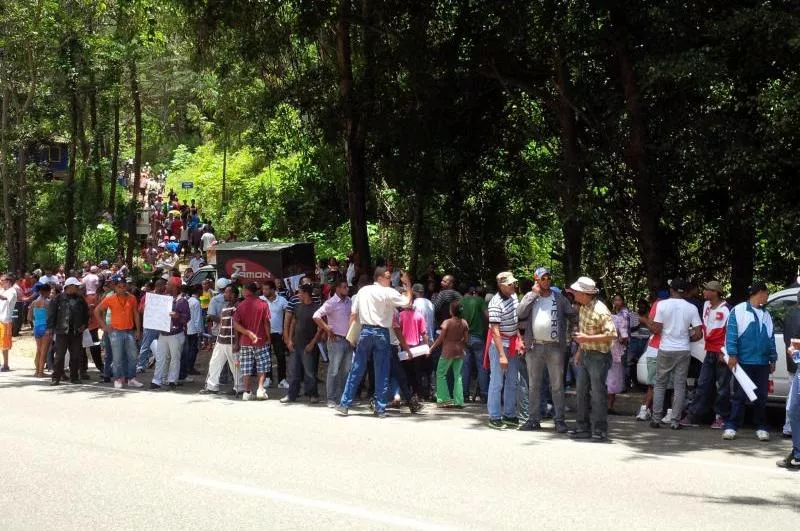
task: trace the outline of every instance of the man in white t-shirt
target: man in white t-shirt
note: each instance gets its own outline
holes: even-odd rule
[[[89,273],[85,274],[81,280],[81,282],[85,289],[87,295],[96,295],[97,290],[99,283],[99,277],[98,275],[99,267],[92,265],[89,270]]]
[[[697,341],[702,337],[702,330],[700,316],[696,307],[683,299],[687,286],[686,281],[675,277],[670,283],[670,298],[659,303],[651,327],[654,334],[661,334],[661,339],[657,359],[651,427],[656,428],[660,427],[660,421],[663,412],[664,398],[670,374],[674,375],[674,385],[673,414],[670,420],[670,427],[677,430],[681,428],[680,421],[686,394],[686,382],[691,358],[690,349],[690,342]]]
[[[201,250],[206,254],[210,248],[212,244],[216,239],[215,235],[211,231],[210,227],[206,227],[202,236],[201,237]]]
[[[270,279],[265,281],[262,285],[262,295],[260,298],[269,304],[270,316],[271,338],[272,352],[276,357],[278,368],[278,387],[284,389],[288,389],[287,373],[286,346],[283,339],[284,314],[289,304],[287,299],[278,294],[275,280]]]

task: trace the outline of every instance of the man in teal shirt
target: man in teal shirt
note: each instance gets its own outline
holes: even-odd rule
[[[475,397],[480,396],[484,403],[487,399],[489,380],[489,372],[483,367],[484,349],[486,340],[488,319],[487,304],[485,297],[485,288],[470,288],[461,302],[463,310],[462,316],[467,322],[469,326],[469,335],[462,372],[463,387],[468,398],[472,374],[476,374],[478,384]]]

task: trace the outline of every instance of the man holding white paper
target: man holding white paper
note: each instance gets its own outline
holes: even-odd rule
[[[766,284],[762,282],[756,282],[748,288],[749,299],[733,308],[729,317],[726,334],[726,349],[729,357],[728,365],[732,372],[738,366],[756,385],[756,399],[753,403],[757,438],[761,441],[770,441],[769,429],[766,417],[766,403],[770,373],[774,372],[777,359],[772,318],[768,311],[762,307],[767,303],[769,293]],[[747,398],[745,391],[739,381],[735,379],[730,418],[726,421],[722,439],[731,440],[735,439],[744,416],[744,411]]]

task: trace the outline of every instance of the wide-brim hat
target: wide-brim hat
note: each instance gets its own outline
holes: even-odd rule
[[[599,291],[594,280],[588,277],[583,276],[576,280],[570,287],[573,291],[588,294],[597,294]]]

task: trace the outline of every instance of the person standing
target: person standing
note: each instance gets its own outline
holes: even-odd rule
[[[759,441],[769,441],[769,427],[766,416],[766,404],[770,373],[774,373],[777,359],[773,322],[770,314],[764,307],[768,300],[769,293],[766,284],[762,282],[754,282],[748,289],[749,299],[734,307],[729,317],[726,332],[726,349],[729,357],[728,366],[732,371],[743,370],[750,378],[756,386],[756,399],[753,403],[753,420],[757,427],[756,434]],[[736,438],[737,432],[743,420],[747,397],[738,380],[734,379],[734,388],[732,397],[730,418],[726,421],[722,439],[731,440]]]
[[[652,332],[661,336],[657,359],[652,416],[650,426],[657,429],[663,421],[662,415],[666,390],[671,373],[674,378],[673,414],[670,420],[670,428],[676,430],[681,428],[680,422],[686,393],[686,382],[691,358],[690,343],[699,340],[702,336],[701,321],[696,307],[683,298],[687,288],[686,282],[678,277],[670,281],[670,298],[659,302],[651,327]]]
[[[466,320],[462,318],[462,309],[460,301],[453,301],[450,305],[450,313],[451,317],[443,322],[441,332],[433,344],[432,348],[441,348],[442,352],[437,368],[437,407],[464,407],[464,400],[461,364],[463,364],[464,352],[469,334],[469,326]],[[446,379],[448,373],[452,368],[454,383],[454,389],[452,397]]]
[[[790,350],[792,343],[792,339],[800,339],[800,292],[798,292],[798,304],[793,307],[786,315],[784,319],[784,332],[783,336],[786,349],[786,357],[787,371],[790,376],[791,383],[786,405],[786,419],[782,431],[784,438],[791,438],[794,432],[792,429],[790,416],[795,393],[798,379],[797,363],[793,354]]]
[[[288,389],[289,385],[287,378],[287,352],[283,334],[284,326],[284,314],[288,306],[288,301],[282,296],[278,294],[275,280],[267,280],[262,285],[262,299],[268,304],[270,311],[270,323],[271,331],[270,335],[272,352],[276,359],[278,367],[277,373],[278,387],[282,389]]]
[[[776,463],[778,467],[795,471],[800,470],[800,372],[795,371],[790,388],[790,396],[786,399],[790,404],[787,419],[790,425],[791,436],[792,440],[792,448],[788,456]],[[796,333],[792,333],[788,338],[787,357],[791,357],[793,364],[800,362],[800,347],[799,338]],[[797,327],[792,332],[797,332]]]
[[[159,331],[154,329],[144,329],[139,352],[136,372],[139,374],[144,373],[146,367],[147,367],[152,354],[152,343],[158,339]],[[166,281],[163,279],[159,279],[154,282],[153,293],[159,295],[164,295],[166,292]],[[139,311],[142,322],[146,304],[146,293],[139,302]]]
[[[89,309],[84,299],[80,296],[79,291],[80,282],[73,276],[66,280],[63,292],[52,300],[48,309],[47,328],[55,336],[55,361],[51,385],[59,385],[64,369],[65,356],[68,349],[70,356],[70,383],[80,383],[79,374],[82,367],[82,359],[85,355],[85,351],[82,345],[83,332],[89,324]]]
[[[13,278],[9,273],[0,277],[0,349],[2,350],[3,362],[0,372],[6,372],[10,371],[9,364],[9,352],[12,347],[13,323],[13,313],[16,306],[18,297]]]
[[[141,324],[136,297],[129,293],[127,283],[120,276],[112,276],[110,280],[114,286],[114,293],[108,295],[95,307],[94,314],[103,329],[105,335],[109,335],[113,361],[113,369],[114,385],[115,389],[122,389],[128,376],[127,384],[132,387],[138,388],[143,386],[130,373],[135,373],[135,366],[137,354],[136,341],[141,337]],[[104,313],[110,311],[110,324],[106,324]]]
[[[518,378],[518,351],[524,351],[524,343],[519,333],[517,312],[518,304],[515,285],[518,280],[509,272],[501,272],[497,276],[498,293],[494,295],[488,305],[489,329],[487,340],[488,347],[484,354],[484,367],[489,366],[490,377],[487,401],[490,428],[503,430],[507,427],[517,428],[519,423],[516,413]]]
[[[227,284],[218,296],[223,299],[223,304],[218,313],[219,319],[217,323],[217,339],[209,363],[208,373],[205,386],[200,392],[204,394],[217,394],[219,390],[219,381],[221,372],[226,363],[232,368],[234,396],[243,390],[238,360],[238,352],[234,352],[236,340],[236,335],[233,325],[233,316],[236,309],[237,294],[234,288]]]
[[[609,355],[612,341],[616,336],[616,332],[609,309],[596,297],[599,292],[594,281],[588,277],[581,277],[569,287],[574,292],[575,300],[580,306],[578,314],[578,331],[573,338],[579,346],[574,358],[577,369],[577,400],[576,429],[569,432],[570,436],[576,439],[592,439],[596,441],[606,441],[608,431],[607,418],[607,391],[606,382],[610,361]]]
[[[242,396],[243,401],[253,400],[252,383],[253,375],[257,376],[257,388],[255,394],[256,400],[266,400],[268,396],[264,387],[267,373],[270,369],[271,361],[269,352],[270,338],[270,312],[268,304],[258,298],[259,288],[256,283],[252,282],[246,286],[244,300],[238,304],[233,323],[235,331],[240,334],[240,341],[239,366],[244,382],[244,392]]]
[[[399,317],[401,332],[407,346],[410,348],[429,344],[426,323],[422,315],[411,307],[406,307],[399,313]],[[418,402],[424,394],[424,390],[421,377],[424,370],[426,361],[423,356],[412,357],[409,352],[409,357],[401,363],[402,368],[405,372],[408,384],[412,391],[416,396]],[[414,293],[415,298],[418,295]]]
[[[682,426],[697,426],[700,418],[706,414],[716,394],[715,408],[715,419],[711,425],[711,429],[722,429],[730,413],[730,381],[732,375],[725,363],[722,351],[725,345],[726,331],[730,310],[723,298],[724,293],[719,282],[711,281],[703,285],[703,294],[705,301],[702,312],[702,324],[706,353],[697,383],[694,397],[681,421]]]
[[[552,289],[552,275],[548,268],[540,267],[535,272],[535,281],[530,292],[523,297],[517,311],[518,319],[526,321],[524,329],[524,338],[527,349],[525,357],[529,379],[528,387],[529,399],[529,419],[519,430],[530,431],[541,429],[541,399],[545,367],[548,372],[555,417],[555,429],[557,433],[566,433],[564,390],[563,385],[565,361],[569,331],[568,318],[577,314],[568,299],[559,292]]]
[[[467,321],[469,328],[469,335],[465,349],[465,356],[462,368],[463,387],[467,396],[465,397],[468,401],[470,391],[472,374],[474,373],[477,381],[475,397],[479,396],[484,403],[488,395],[489,373],[483,366],[483,353],[488,325],[488,318],[487,303],[484,297],[479,296],[474,290],[461,300],[462,317]]]
[[[608,414],[616,415],[618,414],[614,408],[616,395],[625,389],[625,371],[626,359],[625,352],[629,337],[629,333],[630,319],[629,312],[625,306],[623,296],[617,293],[612,300],[612,320],[616,329],[617,334],[612,343],[610,354],[611,354],[611,364],[609,369],[606,383],[608,396]]]
[[[309,284],[300,285],[298,293],[299,301],[294,307],[293,316],[289,331],[289,341],[287,345],[292,359],[292,374],[287,396],[281,399],[281,403],[297,402],[302,382],[304,395],[308,397],[310,403],[318,403],[317,374],[319,355],[317,344],[323,336],[322,328],[318,327],[317,313],[322,307],[313,301],[313,286]],[[337,323],[337,331],[341,331],[341,324]]]
[[[352,306],[352,301],[348,294],[349,290],[346,279],[340,277],[334,284],[335,294],[313,313],[313,319],[327,340],[327,349],[329,358],[326,384],[327,406],[331,408],[335,407],[344,389],[344,384],[352,362],[352,348],[346,337],[349,327],[349,323]]]
[[[173,283],[167,283],[167,294],[173,297],[172,310],[170,314],[170,326],[169,331],[160,331],[157,343],[156,363],[150,387],[153,390],[158,390],[167,384],[171,390],[175,388],[179,379],[182,353],[185,340],[186,326],[190,319],[190,312],[188,302],[185,298],[179,296],[180,286]]]
[[[187,301],[190,313],[190,318],[187,324],[186,339],[183,350],[179,380],[186,382],[192,382],[190,376],[199,374],[195,369],[195,365],[199,350],[199,344],[200,338],[203,328],[203,319],[202,310],[199,298],[203,290],[202,286],[198,284],[194,286],[184,286],[182,290],[184,297]]]
[[[50,298],[51,288],[48,284],[38,286],[38,298],[29,306],[29,315],[28,319],[32,323],[34,336],[36,344],[35,371],[34,377],[44,377],[44,369],[48,350],[52,342],[52,337],[48,328],[48,313],[51,300]]]
[[[375,386],[375,415],[384,419],[389,392],[389,375],[391,363],[390,355],[389,330],[392,326],[395,308],[408,306],[412,300],[412,290],[409,278],[405,272],[401,276],[401,281],[405,289],[405,296],[390,287],[390,273],[383,267],[376,267],[374,275],[375,284],[362,287],[353,301],[351,309],[351,323],[357,320],[362,327],[355,350],[353,361],[340,402],[336,409],[338,413],[346,416],[365,371],[368,358],[373,358]]]

